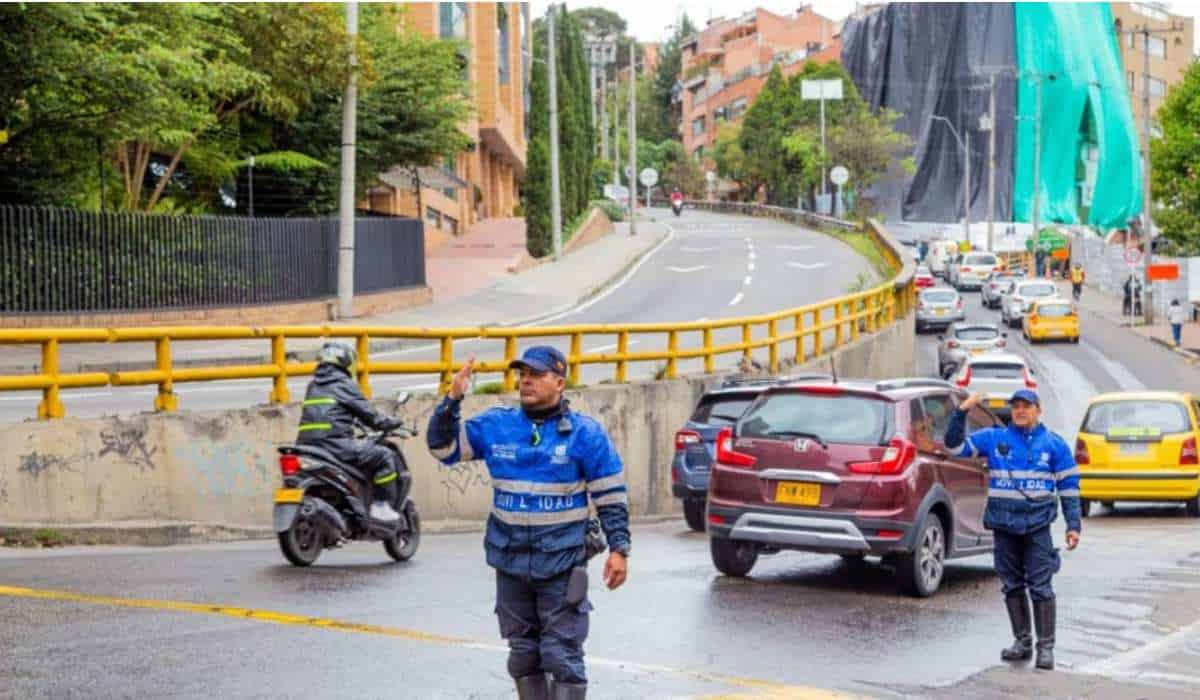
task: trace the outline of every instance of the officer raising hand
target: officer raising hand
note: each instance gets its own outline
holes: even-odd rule
[[[1079,544],[1081,525],[1079,474],[1073,453],[1063,438],[1042,425],[1040,399],[1034,391],[1020,390],[1011,396],[1012,420],[1010,426],[981,429],[964,438],[967,413],[977,407],[983,397],[977,393],[964,400],[952,417],[943,440],[949,449],[959,448],[961,457],[983,457],[987,460],[989,487],[983,526],[994,531],[994,566],[1000,578],[1015,642],[1000,653],[1004,661],[1028,660],[1034,653],[1027,592],[1033,603],[1033,619],[1037,634],[1037,669],[1054,669],[1053,649],[1055,640],[1056,604],[1051,580],[1062,564],[1050,532],[1050,525],[1057,517],[1059,505],[1067,522],[1066,546],[1070,551]]]

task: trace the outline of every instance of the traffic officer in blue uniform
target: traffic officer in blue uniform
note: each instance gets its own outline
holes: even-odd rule
[[[961,444],[960,456],[987,458],[989,484],[984,526],[994,532],[994,565],[1000,578],[1015,642],[1000,654],[1004,661],[1028,660],[1033,654],[1028,596],[1033,601],[1033,619],[1037,634],[1037,669],[1054,669],[1053,652],[1056,622],[1056,602],[1051,580],[1061,564],[1049,527],[1057,517],[1059,503],[1067,523],[1066,546],[1071,551],[1078,545],[1081,528],[1079,473],[1073,453],[1063,438],[1040,423],[1041,411],[1039,396],[1031,390],[1019,390],[1011,398],[1012,420],[1009,426],[980,429],[964,439],[966,414],[980,403],[982,396],[976,393],[964,400],[949,422],[944,441],[947,447],[954,450]]]
[[[586,568],[590,497],[611,551],[604,569],[604,582],[613,590],[625,582],[630,542],[627,493],[622,462],[604,428],[594,419],[572,411],[563,396],[567,363],[560,352],[550,346],[531,347],[509,367],[519,371],[520,407],[494,407],[464,422],[460,418],[460,404],[470,385],[474,357],[454,377],[449,393],[433,412],[426,438],[432,454],[445,464],[484,459],[495,491],[484,542],[487,563],[496,570],[496,608],[501,634],[509,643],[508,671],[515,681],[519,699],[584,699],[587,686],[582,646],[589,630]]]

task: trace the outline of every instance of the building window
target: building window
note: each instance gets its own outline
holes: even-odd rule
[[[1133,93],[1137,92],[1136,87],[1137,79],[1135,73],[1131,71],[1127,72],[1128,87],[1130,92]]]
[[[693,137],[700,137],[704,135],[706,130],[705,117],[702,116],[693,120],[692,123],[692,133]]]
[[[441,2],[439,6],[439,34],[441,39],[450,39],[467,40],[467,2]]]
[[[723,106],[714,110],[713,115],[714,123],[726,122],[728,118],[728,106]]]
[[[1152,98],[1161,98],[1165,96],[1167,88],[1165,81],[1152,77],[1149,79],[1149,93]]]
[[[427,223],[431,224],[436,228],[441,228],[441,213],[432,207],[427,206],[425,216]]]
[[[1149,54],[1154,57],[1166,59],[1166,53],[1167,41],[1164,37],[1149,36]],[[1127,35],[1128,47],[1137,52],[1143,48],[1145,40],[1142,34],[1135,33],[1131,33]]]
[[[509,57],[509,18],[507,5],[503,3],[497,3],[497,26],[498,76],[500,85],[506,85],[510,82],[511,72]]]
[[[735,121],[741,118],[747,110],[747,99],[744,97],[736,99],[732,104],[730,111],[730,119]]]
[[[444,216],[445,229],[454,235],[458,235],[459,231],[459,224],[458,220],[449,216]]]
[[[1137,13],[1154,20],[1162,22],[1167,22],[1170,18],[1169,14],[1161,8],[1161,3],[1130,3],[1131,9]]]

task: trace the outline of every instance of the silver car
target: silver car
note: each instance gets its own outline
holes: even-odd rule
[[[1007,348],[1007,333],[1003,333],[998,325],[989,323],[956,323],[949,327],[946,333],[938,336],[938,365],[941,377],[948,379],[968,358]]]
[[[965,311],[962,298],[955,290],[945,287],[935,287],[919,292],[915,324],[917,333],[921,333],[926,329],[932,327],[947,327],[953,323],[965,320]]]
[[[1003,293],[1011,287],[1012,283],[1023,280],[1025,275],[1021,272],[1013,272],[994,270],[981,288],[981,304],[987,308],[996,309],[1000,307]]]
[[[1001,303],[1001,315],[1002,321],[1011,327],[1020,327],[1024,316],[1028,311],[1034,300],[1054,297],[1058,295],[1058,290],[1053,280],[1039,279],[1033,279],[1013,282],[1009,292],[1003,296]]]
[[[999,261],[994,254],[985,252],[969,252],[960,257],[950,268],[948,281],[960,291],[970,289],[980,289],[987,278],[997,266]]]
[[[1023,389],[1037,389],[1037,383],[1034,377],[1035,373],[1021,356],[1007,352],[994,352],[970,357],[955,373],[951,379],[953,383],[971,393],[983,393],[985,407],[995,415],[1007,421],[1011,418],[1011,407],[1008,401],[1016,391]]]

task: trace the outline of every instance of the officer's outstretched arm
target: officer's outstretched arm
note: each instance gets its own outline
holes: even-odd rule
[[[1056,480],[1056,487],[1062,511],[1067,524],[1067,530],[1077,533],[1081,532],[1081,518],[1082,514],[1080,494],[1080,471],[1074,459],[1074,455],[1066,442],[1056,436],[1056,445],[1053,455],[1052,469]]]
[[[596,508],[611,551],[627,551],[631,540],[629,530],[628,497],[622,462],[609,437],[598,424],[592,424],[587,430],[585,437],[584,476],[591,499]]]
[[[477,457],[466,428],[461,419],[461,401],[446,396],[433,411],[426,434],[427,445],[434,457],[443,463],[449,465],[462,461],[472,461]]]
[[[976,431],[969,436],[965,438],[967,412],[958,408],[952,415],[943,440],[947,448],[951,450],[958,450],[958,456],[965,457],[977,457],[989,454],[992,448],[997,428],[984,428]]]

